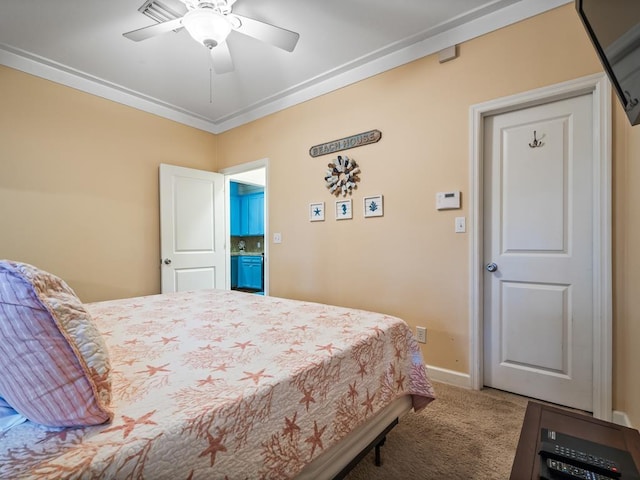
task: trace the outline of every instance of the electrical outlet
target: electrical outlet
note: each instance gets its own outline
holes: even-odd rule
[[[282,243],[282,234],[280,233],[274,233],[273,236],[273,243],[277,244]]]
[[[424,327],[418,326],[417,328],[416,326],[416,331],[417,341],[420,343],[426,343],[426,336],[427,332],[426,327]]]

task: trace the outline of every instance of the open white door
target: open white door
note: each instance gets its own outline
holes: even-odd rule
[[[164,164],[160,164],[160,222],[161,244],[161,293],[212,288],[225,288],[226,273],[225,269],[224,194],[224,175],[215,173]]]

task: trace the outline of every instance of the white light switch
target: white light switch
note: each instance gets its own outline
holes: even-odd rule
[[[282,243],[282,237],[281,233],[274,233],[273,236],[273,240],[274,244],[278,244]]]
[[[458,233],[465,233],[466,231],[466,221],[465,217],[456,217],[455,220],[455,232]]]

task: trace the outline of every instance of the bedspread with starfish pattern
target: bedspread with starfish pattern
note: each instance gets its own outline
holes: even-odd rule
[[[203,290],[86,304],[108,344],[112,370],[114,420],[110,424],[81,428],[51,429],[28,422],[0,435],[0,478],[77,479],[145,478],[150,479],[226,479],[293,478],[310,461],[399,396],[412,395],[414,409],[422,409],[435,397],[416,341],[405,321],[387,315],[320,304],[220,290]]]

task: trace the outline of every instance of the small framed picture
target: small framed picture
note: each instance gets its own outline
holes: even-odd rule
[[[376,217],[383,216],[383,195],[372,196],[364,197],[364,217]]]
[[[336,216],[336,220],[351,219],[352,217],[352,199],[346,200],[340,200],[336,201],[336,210],[335,212]]]
[[[324,202],[319,202],[317,203],[310,203],[309,208],[309,219],[311,222],[320,221],[325,221],[325,206]]]

